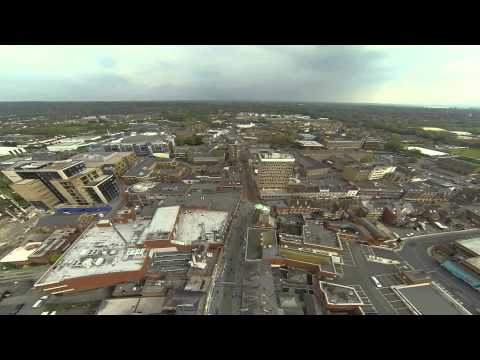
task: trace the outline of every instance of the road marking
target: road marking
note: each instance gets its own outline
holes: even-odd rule
[[[370,255],[368,250],[366,250],[364,249],[369,247],[368,246],[361,244],[360,246],[363,256],[368,260]]]
[[[361,306],[364,311],[365,315],[377,315],[378,313],[377,309],[375,307],[371,302],[369,298],[366,294],[361,285],[349,285],[354,288],[358,294],[364,305]],[[369,308],[372,309],[369,311],[364,309]]]
[[[355,267],[356,267],[356,263],[353,257],[352,250],[351,252],[350,244],[347,242],[343,241],[343,244],[344,248],[347,248],[349,257],[345,257],[350,261],[351,261],[352,265],[347,265],[344,261],[344,265]],[[342,256],[343,260],[346,258],[344,257],[346,256]]]

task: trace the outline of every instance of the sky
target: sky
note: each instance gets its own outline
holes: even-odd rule
[[[441,106],[480,106],[480,46],[403,46],[396,45],[372,46],[318,45],[306,46],[261,45],[229,46],[201,46],[143,45],[133,46],[25,45],[0,45],[0,101],[112,101],[157,100],[213,100],[351,102]]]

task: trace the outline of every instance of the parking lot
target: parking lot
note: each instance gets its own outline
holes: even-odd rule
[[[356,265],[355,260],[354,260],[350,246],[350,244],[346,241],[341,240],[342,246],[344,250],[343,253],[342,257],[343,263],[344,266],[355,267]]]
[[[365,315],[378,315],[378,312],[374,305],[372,304],[370,300],[361,286],[362,285],[348,285],[354,288],[360,297],[362,301],[365,305],[361,306],[363,311],[364,311]]]
[[[399,271],[406,271],[415,269],[410,264],[399,256],[398,253],[388,249],[384,249],[376,247],[366,246],[368,245],[361,245],[361,250],[364,257],[367,261],[371,261],[370,259],[373,257],[386,259],[394,261],[399,263],[385,264],[390,265],[394,268]]]
[[[399,285],[404,284],[396,273],[389,273],[387,274],[380,274],[375,276],[382,286],[381,288],[377,288],[381,295],[388,304],[397,315],[411,315],[410,310],[406,306],[398,297],[390,287],[395,285]]]

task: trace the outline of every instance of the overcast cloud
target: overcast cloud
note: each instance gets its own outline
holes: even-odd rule
[[[0,46],[0,101],[53,101],[94,100],[100,101],[119,100],[247,100],[368,102],[411,104],[433,104],[480,105],[480,93],[477,89],[480,78],[480,47],[476,46]]]

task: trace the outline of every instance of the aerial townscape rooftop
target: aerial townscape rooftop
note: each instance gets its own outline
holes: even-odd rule
[[[42,46],[23,49],[21,65],[27,69],[34,59],[43,59],[31,69],[42,69],[42,82],[29,79],[31,72],[17,80],[14,61],[0,67],[14,91],[8,96],[39,99],[62,95],[48,88],[67,80],[57,80],[68,69],[71,92],[63,102],[0,102],[0,315],[199,315],[316,316],[347,315],[359,322],[367,316],[480,315],[480,110],[472,106],[437,105],[440,99],[458,98],[453,89],[477,89],[476,76],[464,76],[467,68],[473,73],[477,67],[462,63],[462,73],[445,72],[439,64],[453,64],[468,52],[473,60],[479,57],[465,46],[460,52],[437,48],[434,58],[426,51],[403,46],[393,51],[388,47],[361,46],[248,47],[192,47],[148,47],[138,53],[139,59],[147,53],[160,71],[145,70],[149,62],[135,62],[141,71],[131,68],[130,51],[112,53],[109,45],[101,48],[104,59],[94,59],[85,47],[72,51],[42,53]],[[87,92],[96,102],[77,101],[71,97],[87,90],[78,77],[86,58],[103,67],[102,86],[93,81]],[[389,64],[403,83],[377,75],[379,60]],[[117,95],[139,98],[135,101],[101,101]],[[140,81],[114,81],[120,71]],[[185,326],[184,331],[206,333],[203,325]],[[54,55],[57,74],[44,67]],[[190,94],[219,100],[186,100]],[[147,101],[143,97],[168,97],[171,101]],[[395,325],[382,332],[398,335]],[[422,74],[422,84],[410,75]],[[409,73],[394,66],[407,65]],[[145,73],[153,87],[145,86]],[[14,47],[7,53],[15,55],[19,49]],[[327,95],[329,102],[317,102]],[[257,101],[243,101],[247,95]],[[467,91],[462,99],[471,101]],[[259,337],[261,345],[271,344]],[[371,81],[368,92],[364,80]]]

